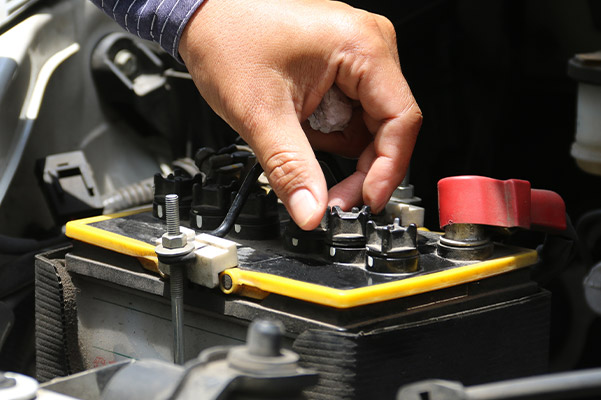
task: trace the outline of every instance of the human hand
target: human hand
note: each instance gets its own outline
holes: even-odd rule
[[[201,94],[212,108],[241,135],[254,150],[273,189],[286,206],[293,219],[302,229],[313,229],[319,224],[327,205],[339,205],[344,209],[360,203],[369,204],[374,212],[382,210],[394,190],[404,178],[422,119],[422,115],[400,70],[394,28],[386,18],[353,8],[343,3],[324,0],[205,0],[186,26],[178,49]],[[359,101],[360,107],[355,108],[349,125],[344,131],[325,134],[300,126],[316,108],[324,95],[334,83],[350,98]],[[332,188],[328,195],[325,179],[311,148],[359,158],[356,172]]]

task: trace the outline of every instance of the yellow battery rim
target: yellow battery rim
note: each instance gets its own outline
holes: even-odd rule
[[[158,266],[158,260],[155,251],[155,247],[142,241],[98,228],[90,225],[97,222],[108,220],[144,212],[152,211],[152,207],[145,207],[125,212],[107,215],[103,215],[70,221],[66,224],[66,236],[90,244],[140,259],[142,266],[151,271],[159,273]]]
[[[538,261],[538,255],[535,250],[515,248],[515,254],[508,256],[396,281],[353,289],[338,289],[265,273],[234,268],[229,269],[221,273],[221,279],[225,274],[232,280],[228,288],[221,285],[223,293],[258,298],[262,298],[271,293],[277,294],[305,301],[341,309],[354,307],[391,300],[454,286],[483,279],[533,265]],[[90,225],[97,222],[152,210],[145,208],[117,214],[98,216],[68,222],[66,228],[66,235],[71,238],[120,253],[138,258],[146,269],[159,273],[155,247],[145,242],[101,229]]]
[[[516,248],[516,254],[504,257],[442,271],[408,278],[402,280],[347,290],[333,288],[295,280],[270,274],[234,268],[224,271],[221,275],[228,275],[231,279],[231,287],[226,289],[222,284],[222,291],[227,294],[234,293],[242,295],[250,288],[270,293],[274,293],[310,302],[337,308],[349,308],[396,299],[458,285],[479,280],[533,265],[537,262],[538,256],[535,250]]]

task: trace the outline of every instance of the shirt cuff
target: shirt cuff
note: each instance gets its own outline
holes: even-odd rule
[[[179,62],[184,63],[179,55],[178,48],[181,36],[186,25],[193,14],[204,0],[91,0],[101,9],[127,31],[141,38],[156,42]]]

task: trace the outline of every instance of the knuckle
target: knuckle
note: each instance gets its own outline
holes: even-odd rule
[[[423,120],[423,115],[421,110],[417,104],[415,104],[405,113],[404,117],[405,123],[409,124],[413,129],[416,136],[422,124]]]
[[[394,25],[391,21],[391,20],[384,16],[378,15],[377,16],[380,28],[383,32],[383,34],[388,36],[388,37],[396,40],[396,31]]]
[[[386,39],[396,36],[395,28],[392,22],[387,17],[377,14],[366,12],[364,11],[358,15],[357,21],[361,28],[369,34],[375,36],[380,36]]]
[[[386,18],[376,14],[364,12],[358,17],[357,22],[359,26],[355,29],[362,34],[361,35],[363,46],[360,46],[361,53],[367,57],[375,57],[390,54],[389,44],[396,40],[396,35],[392,23]]]
[[[363,10],[355,9],[350,18],[341,19],[343,24],[337,26],[338,33],[342,38],[343,47],[341,48],[343,56],[353,60],[355,65],[364,67],[368,66],[376,59],[388,56],[390,52],[388,43],[390,40],[382,30],[381,24],[389,24],[394,33],[392,23],[385,18],[378,15]],[[389,22],[383,23],[379,22],[381,18]]]
[[[379,30],[378,19],[378,15],[362,10],[358,10],[356,21],[359,26],[369,31],[374,30]]]
[[[274,188],[278,194],[289,194],[302,185],[303,179],[303,164],[302,159],[296,152],[286,151],[282,151],[271,154],[265,161],[264,170],[268,178],[270,183]]]

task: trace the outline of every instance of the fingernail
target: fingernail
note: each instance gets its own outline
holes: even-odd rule
[[[289,199],[289,211],[297,225],[302,228],[306,226],[316,212],[318,204],[316,200],[310,191],[306,189],[299,189],[292,194]]]

